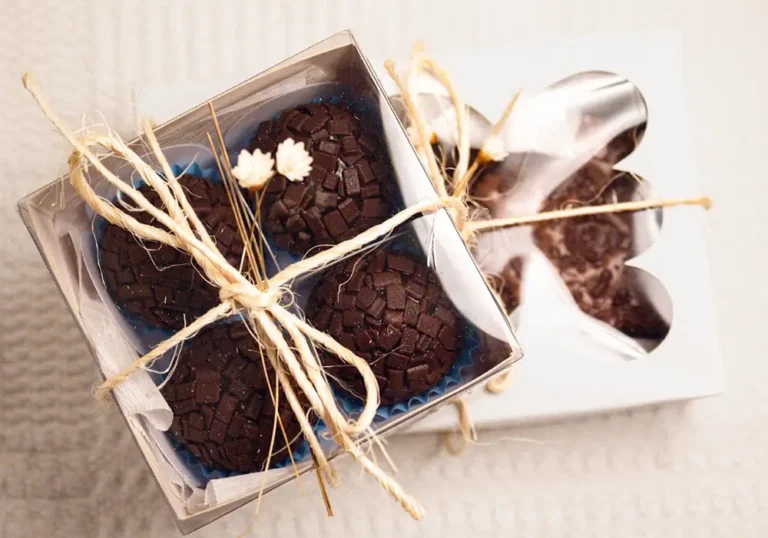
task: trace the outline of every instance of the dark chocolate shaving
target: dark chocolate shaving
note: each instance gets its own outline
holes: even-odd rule
[[[666,337],[669,327],[647,298],[634,289],[626,276],[625,263],[630,256],[632,239],[632,214],[622,213],[589,216],[544,222],[532,226],[535,245],[546,255],[556,268],[580,309],[589,315],[607,323],[627,335],[638,338],[660,339]],[[635,184],[629,174],[617,172],[605,162],[593,159],[568,178],[544,200],[539,211],[549,211],[584,205],[602,205],[628,199]],[[480,200],[496,200],[516,183],[515,166],[508,166],[508,173],[504,175],[492,168],[479,175],[472,187],[472,195]],[[494,280],[509,313],[519,306],[523,259],[516,256],[510,260]],[[489,207],[493,215],[492,203]]]

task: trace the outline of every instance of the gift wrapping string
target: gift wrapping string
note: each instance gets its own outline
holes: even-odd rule
[[[492,129],[474,161],[469,166],[470,152],[468,125],[469,110],[459,95],[450,75],[432,58],[425,54],[422,42],[416,42],[413,47],[411,59],[403,78],[398,73],[392,60],[385,61],[385,68],[399,89],[410,125],[415,131],[412,141],[418,153],[426,162],[428,174],[441,198],[453,198],[455,202],[448,211],[466,243],[471,246],[476,240],[477,234],[492,230],[555,220],[601,214],[631,212],[665,207],[684,206],[700,206],[708,210],[712,204],[711,198],[705,197],[633,201],[542,212],[531,215],[492,219],[479,218],[483,212],[470,212],[469,205],[474,204],[469,195],[469,184],[481,165],[496,160],[503,160],[506,156],[493,155],[487,148],[492,139],[497,136],[511,114],[520,95],[519,90],[513,97]],[[456,145],[458,157],[456,166],[450,179],[438,163],[432,145],[436,140],[415,97],[415,80],[422,73],[426,73],[442,85],[448,94],[456,115]],[[476,441],[476,434],[465,400],[458,398],[452,402],[458,411],[459,427],[464,444],[457,448],[446,438],[446,445],[450,453],[461,454],[467,444]],[[489,380],[485,388],[489,393],[498,394],[508,389],[514,381],[516,370],[514,364],[510,369]],[[504,305],[490,280],[485,277],[499,305]]]

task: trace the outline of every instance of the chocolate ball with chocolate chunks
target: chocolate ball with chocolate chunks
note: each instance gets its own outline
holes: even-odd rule
[[[666,336],[669,327],[646,297],[633,288],[627,276],[625,263],[630,257],[633,231],[631,213],[617,213],[582,217],[542,223],[535,226],[533,231],[534,241],[556,267],[580,309],[586,313],[614,327],[627,335],[639,338],[660,339]],[[588,205],[601,205],[613,203],[617,199],[622,200],[629,199],[635,180],[625,173],[607,173],[605,165],[594,161],[587,164],[552,193],[542,205],[541,211],[552,211],[586,200]]]
[[[286,433],[285,438],[278,425],[274,442],[271,464],[288,456],[285,439],[289,439],[291,450],[297,450],[302,442],[301,427],[282,389],[277,386],[274,371],[265,355],[266,370],[257,344],[243,322],[226,323],[207,328],[185,343],[173,375],[161,391],[175,415],[169,431],[203,464],[215,469],[248,472],[264,470],[268,454],[275,420],[279,416]],[[270,386],[278,400],[277,410],[270,394]],[[302,394],[297,391],[300,401],[304,402]]]
[[[631,337],[654,339],[664,338],[670,328],[647,298],[635,289],[627,276],[625,265],[631,254],[632,234],[632,216],[627,213],[615,213],[549,221],[532,225],[534,243],[548,258],[557,270],[580,309],[587,314],[608,324]],[[539,211],[551,211],[580,205],[600,205],[629,200],[636,184],[630,174],[616,171],[609,163],[593,159],[570,176],[543,201]],[[519,154],[508,158],[504,172],[497,166],[492,166],[477,177],[471,188],[472,195],[486,204],[493,218],[505,216],[501,202],[515,183],[523,160]],[[516,257],[509,260],[499,273],[498,289],[508,311],[512,311],[519,306],[523,259]],[[533,154],[528,156],[528,166],[535,167],[545,156]],[[520,159],[520,166],[515,165],[512,159]]]
[[[301,181],[291,181],[281,174],[275,175],[268,184],[263,207],[267,208],[265,226],[279,247],[302,255],[313,247],[320,248],[342,242],[382,222],[394,213],[393,197],[390,192],[390,167],[386,151],[379,144],[380,134],[363,118],[355,114],[345,105],[310,103],[283,112],[276,120],[263,122],[259,127],[248,149],[274,153],[281,142],[289,138],[303,145],[312,158],[310,175]]]
[[[403,401],[433,386],[450,370],[463,346],[462,322],[431,269],[407,254],[386,249],[380,249],[367,255],[357,256],[340,263],[328,270],[311,294],[307,310],[308,318],[315,327],[329,334],[341,344],[369,363],[378,381],[382,404],[388,404]],[[339,381],[342,388],[354,396],[362,397],[365,393],[362,377],[355,368],[342,362],[335,354],[322,350],[319,355],[331,378]]]
[[[107,224],[100,246],[101,268],[108,293],[120,307],[156,327],[174,330],[180,329],[219,303],[218,291],[202,277],[202,271],[192,260],[191,256],[172,247],[152,241],[142,241],[119,226]],[[183,175],[179,179],[189,201],[220,250],[230,262],[237,266],[243,251],[243,243],[237,227],[234,214],[223,185],[193,175]],[[155,207],[163,207],[159,195],[147,184],[138,189]],[[138,211],[130,214],[144,224],[158,226],[157,221],[146,212]]]

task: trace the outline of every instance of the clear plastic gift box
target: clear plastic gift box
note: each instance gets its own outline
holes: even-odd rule
[[[261,122],[272,119],[282,111],[309,101],[339,100],[361,108],[375,122],[391,167],[390,177],[402,208],[437,197],[436,193],[375,74],[350,33],[344,31],[329,38],[211,99],[223,132],[226,150],[234,159]],[[460,319],[464,345],[450,372],[425,392],[404,402],[382,407],[373,426],[377,435],[384,435],[413,422],[479,386],[489,378],[509,368],[522,354],[505,314],[498,305],[446,210],[413,219],[363,255],[373,255],[381,248],[399,249],[431,266]],[[113,302],[106,288],[99,260],[99,219],[78,196],[64,176],[19,201],[19,211],[105,377],[111,376],[169,335],[140,326]],[[202,472],[190,454],[184,454],[166,432],[174,415],[156,386],[163,378],[161,360],[152,370],[139,373],[115,390],[116,403],[165,496],[182,532],[192,532],[257,497],[263,482],[265,493],[296,478],[291,465],[255,473],[224,476]],[[169,162],[179,170],[194,169],[203,173],[214,168],[214,156],[206,141],[206,133],[215,133],[210,112],[206,102],[155,128],[156,136]],[[303,308],[319,274],[293,282],[297,308]],[[103,163],[125,181],[133,180],[132,169],[122,160],[105,153]],[[108,199],[116,199],[115,189],[92,170],[89,180],[97,193]],[[144,141],[138,137],[128,145],[153,163]],[[297,469],[300,474],[312,469],[312,458],[298,454]],[[297,260],[276,248],[274,263],[285,266]],[[342,453],[337,447],[326,439],[327,450],[332,457]],[[355,404],[345,404],[341,407],[354,416]]]

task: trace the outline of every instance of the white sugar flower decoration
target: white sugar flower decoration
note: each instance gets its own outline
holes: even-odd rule
[[[304,148],[304,143],[297,143],[292,139],[289,138],[279,144],[276,152],[277,168],[278,172],[291,181],[298,182],[302,181],[310,172],[313,159]]]
[[[499,162],[504,160],[509,154],[506,150],[503,141],[499,137],[494,135],[488,138],[483,145],[482,152],[485,157],[491,161]]]
[[[274,174],[274,166],[275,162],[269,153],[262,153],[258,148],[252,153],[242,149],[239,155],[237,164],[232,171],[233,176],[237,179],[241,187],[251,190],[256,191],[260,190]]]

